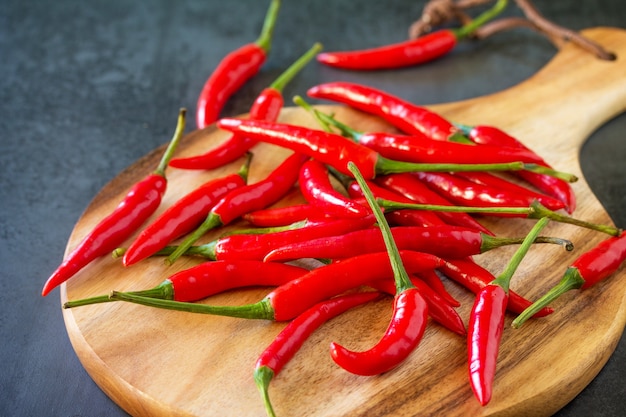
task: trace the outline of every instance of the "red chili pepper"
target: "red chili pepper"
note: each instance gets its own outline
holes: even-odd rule
[[[306,201],[321,208],[328,214],[335,217],[361,217],[366,216],[370,212],[367,207],[345,196],[335,189],[330,181],[327,170],[324,165],[316,160],[312,159],[304,163],[300,171],[299,182],[301,192]]]
[[[482,289],[496,278],[492,273],[468,258],[466,259],[447,259],[445,263],[439,270],[444,273],[447,277],[458,283],[473,293],[478,294]],[[507,309],[513,313],[519,314],[533,303],[512,290],[509,290],[509,300]],[[553,313],[553,309],[549,307],[545,307],[536,313],[534,317],[543,317]]]
[[[271,381],[293,357],[313,332],[326,322],[350,309],[376,299],[380,294],[376,292],[361,292],[337,297],[317,304],[295,318],[279,333],[271,344],[265,349],[256,362],[254,373],[254,379],[263,397],[268,415],[274,415],[274,411],[269,398],[268,388]]]
[[[564,203],[566,209],[570,214],[574,212],[576,205],[576,197],[573,189],[568,183],[550,176],[527,172],[517,172],[516,175],[538,188],[541,191],[558,199]],[[475,143],[487,145],[509,147],[515,147],[532,152],[532,150],[527,147],[517,139],[500,129],[493,126],[482,126],[462,127],[466,132],[468,137]],[[539,164],[549,167],[551,166],[542,159]]]
[[[209,214],[198,228],[182,242],[180,246],[167,258],[170,265],[174,262],[190,247],[209,230],[228,224],[246,213],[267,207],[282,198],[293,186],[297,180],[299,170],[301,166],[308,158],[302,154],[294,153],[286,159],[265,178],[259,182],[241,187],[230,192],[212,208]]]
[[[228,290],[252,286],[278,286],[309,273],[307,269],[287,264],[277,263],[264,263],[259,261],[241,260],[230,260],[227,261],[206,262],[175,273],[152,289],[128,292],[131,294],[146,297],[185,302],[197,301]],[[112,301],[108,294],[89,298],[69,301],[64,304],[63,309]]]
[[[262,91],[251,106],[248,118],[256,120],[276,121],[283,107],[284,103],[282,92],[284,88],[321,48],[321,44],[315,44],[311,49],[296,61],[286,70],[267,88]],[[232,135],[231,137],[201,155],[172,159],[169,164],[170,166],[183,169],[199,169],[206,170],[218,168],[244,155],[256,142],[244,136],[238,135]]]
[[[431,189],[457,205],[471,207],[527,207],[537,199],[532,195],[519,193],[511,190],[499,188],[498,189],[470,181],[464,178],[447,173],[416,172],[414,175]],[[544,199],[551,206],[545,206],[551,210],[558,210],[564,207],[560,201],[553,199]],[[491,215],[514,216],[520,215],[505,213],[491,213]]]
[[[280,207],[258,210],[245,214],[241,217],[256,227],[270,227],[283,226],[304,220],[316,221],[333,219],[320,209],[319,207],[306,203]]]
[[[454,205],[449,200],[433,191],[417,178],[413,175],[404,173],[405,174],[393,174],[379,177],[376,181],[380,185],[401,195],[413,202],[423,204],[435,204],[449,206]],[[488,234],[493,235],[494,234],[467,213],[451,213],[439,212],[437,215],[449,224],[476,230]]]
[[[361,218],[351,219],[341,219],[319,222],[313,222],[303,227],[285,231],[256,234],[235,234],[218,238],[218,239],[203,245],[190,247],[184,254],[204,257],[213,260],[234,260],[239,259],[262,260],[274,249],[287,244],[292,244],[322,237],[339,235],[372,226],[374,222],[373,215]],[[178,248],[174,246],[165,248],[156,254],[160,255],[168,255]]]
[[[398,161],[385,158],[373,150],[352,141],[338,134],[312,129],[302,126],[251,120],[231,119],[222,119],[217,122],[218,127],[236,133],[244,134],[253,139],[287,148],[307,155],[335,168],[343,174],[350,175],[347,166],[348,162],[353,162],[367,179],[372,179],[378,174],[387,174],[397,172],[430,171],[446,172],[453,171],[517,170],[524,169],[535,171],[549,172],[553,175],[575,181],[576,177],[570,174],[558,172],[532,164],[520,162],[497,164],[421,164]]]
[[[521,243],[524,238],[508,238],[491,236],[474,230],[453,226],[446,225],[442,226],[417,227],[401,226],[391,228],[391,232],[396,243],[400,249],[431,253],[444,258],[461,258],[482,253],[501,246]],[[384,243],[377,228],[369,228],[351,232],[341,235],[331,236],[288,244],[273,250],[265,257],[265,261],[285,261],[303,258],[334,259],[342,259],[365,253],[377,252],[384,249]],[[542,242],[563,244],[562,240],[546,237],[538,241]]]
[[[520,327],[526,320],[534,315],[536,311],[541,309],[556,299],[569,290],[578,289],[584,290],[594,285],[610,276],[616,272],[626,259],[626,232],[622,232],[619,237],[612,237],[602,241],[596,246],[580,255],[567,269],[563,277],[560,282],[520,314],[512,323],[513,327]]]
[[[433,320],[455,333],[465,336],[466,330],[463,321],[455,309],[434,290],[418,277],[411,278],[412,284],[418,289],[426,302],[428,309],[428,313]],[[396,294],[396,289],[393,281],[387,280],[379,280],[368,285],[379,291],[394,295]]]
[[[317,56],[319,62],[332,67],[351,70],[372,70],[391,69],[417,65],[434,60],[450,52],[457,44],[459,40],[464,38],[471,34],[483,24],[493,18],[503,10],[506,5],[506,1],[499,0],[494,7],[473,19],[466,25],[457,29],[444,29],[424,35],[420,37],[392,44],[360,50],[323,53]]]
[[[278,287],[257,303],[240,306],[220,306],[155,299],[114,291],[110,294],[110,298],[159,308],[197,313],[254,319],[262,319],[280,321],[289,321],[317,303],[385,276],[389,276],[391,269],[386,252],[364,254],[363,255],[322,266],[312,270],[307,274]],[[443,260],[433,255],[411,251],[401,251],[402,260],[410,273],[437,268],[443,264]]]
[[[389,263],[393,272],[396,292],[394,299],[393,313],[392,318],[383,336],[373,347],[365,351],[357,352],[349,350],[338,344],[333,342],[330,348],[332,359],[345,370],[360,375],[374,375],[389,371],[397,366],[409,356],[419,343],[426,328],[428,311],[427,304],[419,290],[410,282],[408,270],[391,233],[391,230],[366,183],[355,164],[349,162],[348,167],[363,190],[365,197],[377,220],[385,246]]]
[[[129,266],[152,255],[163,248],[172,241],[194,230],[204,220],[216,203],[233,190],[246,185],[250,157],[238,174],[232,174],[206,182],[177,201],[166,210],[139,234],[135,240],[125,252],[122,261],[125,266]]]
[[[442,278],[438,275],[437,271],[433,270],[434,271],[425,271],[419,274],[418,273],[418,277],[437,293],[443,300],[453,307],[457,307],[460,306],[460,302],[453,297],[448,291],[442,282]]]
[[[183,134],[185,125],[186,109],[181,109],[178,118],[178,122],[174,135],[157,168],[154,172],[133,186],[113,212],[99,222],[81,241],[64,260],[48,279],[44,285],[41,296],[46,296],[50,291],[73,276],[94,260],[111,252],[135,232],[158,208],[167,187],[167,180],[165,176],[165,169],[169,160],[172,156]]]
[[[215,69],[205,83],[198,99],[196,119],[198,129],[204,128],[217,120],[224,105],[230,96],[240,88],[249,79],[256,74],[264,63],[271,46],[272,34],[280,6],[280,0],[272,0],[267,12],[261,34],[255,42],[244,45],[226,55]]]
[[[507,306],[510,279],[523,258],[528,251],[539,231],[548,224],[549,220],[545,218],[539,220],[533,227],[524,242],[516,252],[503,273],[479,292],[471,311],[467,337],[468,351],[468,367],[470,384],[475,396],[483,406],[489,403],[492,395],[492,387],[495,376],[497,360],[504,325],[505,313]]]
[[[450,122],[438,114],[424,107],[418,106],[380,90],[360,84],[345,82],[332,82],[314,86],[307,91],[308,95],[313,98],[329,100],[345,104],[357,109],[380,117],[406,133],[414,135],[424,135],[429,138],[443,141],[448,140],[449,136],[458,132],[457,128]]]

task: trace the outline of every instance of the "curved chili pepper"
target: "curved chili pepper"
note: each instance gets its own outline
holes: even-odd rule
[[[168,264],[173,263],[190,247],[209,230],[228,224],[246,213],[266,207],[274,203],[284,196],[293,186],[297,180],[299,170],[301,166],[308,158],[302,154],[294,153],[286,159],[265,178],[259,182],[241,187],[230,192],[215,205],[200,226],[189,236],[178,247],[167,259]]]
[[[482,289],[496,278],[492,273],[468,258],[469,259],[446,259],[445,265],[438,269],[448,277],[475,294],[479,294]],[[511,312],[519,314],[533,303],[512,290],[509,290],[509,300],[506,308]],[[544,307],[536,313],[534,317],[542,317],[553,313],[553,309],[549,307]]]
[[[445,172],[454,171],[517,170],[521,169],[548,173],[572,181],[578,179],[573,175],[552,170],[542,166],[520,162],[497,164],[421,164],[398,161],[385,158],[375,151],[352,141],[340,135],[297,125],[250,120],[232,119],[222,119],[217,122],[217,127],[236,133],[244,134],[255,140],[269,143],[294,150],[307,155],[333,167],[344,174],[351,175],[347,168],[348,162],[353,162],[363,174],[366,179],[372,179],[378,174],[387,174],[397,172],[432,171]]]
[[[446,225],[425,227],[400,226],[391,228],[393,238],[400,249],[431,253],[444,258],[462,258],[482,253],[503,246],[523,243],[523,238],[509,238],[492,236],[474,230],[453,226]],[[292,243],[276,248],[267,254],[264,261],[286,261],[304,258],[331,259],[343,259],[352,257],[358,254],[377,252],[384,250],[384,242],[377,228],[368,228],[343,234]],[[564,245],[572,243],[561,239],[550,237],[540,237],[536,242]]]
[[[332,218],[318,207],[308,203],[258,210],[245,214],[241,217],[256,227],[269,227],[284,226],[299,221],[306,220],[315,221],[332,219]]]
[[[183,253],[186,255],[200,256],[213,260],[245,259],[254,260],[262,260],[274,249],[287,244],[292,244],[322,237],[339,235],[372,226],[374,222],[373,215],[361,218],[349,219],[339,219],[330,221],[312,222],[300,228],[271,233],[253,234],[235,234],[221,237],[211,242],[198,246],[192,246]],[[174,246],[162,249],[156,255],[169,255],[179,247]]]
[[[522,194],[510,189],[495,188],[477,183],[455,175],[447,173],[423,172],[417,172],[413,174],[428,186],[432,190],[438,193],[448,200],[460,206],[475,207],[527,207],[537,200],[532,194]],[[548,209],[553,210],[558,210],[564,207],[561,201],[547,198],[543,200],[549,204]],[[512,214],[503,213],[504,216],[516,216]],[[491,215],[501,215],[496,212]]]
[[[329,320],[345,312],[350,309],[376,299],[380,294],[376,292],[361,292],[337,297],[317,304],[290,321],[286,326],[276,337],[272,343],[265,349],[256,362],[254,373],[254,380],[262,395],[268,415],[274,416],[275,414],[269,398],[268,388],[271,381],[293,357],[312,333],[318,328]]]
[[[391,69],[417,65],[428,62],[447,54],[456,46],[459,40],[464,38],[471,34],[483,24],[493,18],[502,11],[507,4],[507,0],[499,0],[494,7],[473,19],[466,25],[458,29],[442,29],[417,38],[396,43],[362,50],[320,53],[317,58],[320,63],[333,67],[351,70],[372,70]]]
[[[376,179],[376,183],[403,196],[410,201],[423,204],[438,204],[446,206],[453,206],[452,202],[429,188],[422,182],[413,175],[405,173],[401,174],[393,174],[382,176]],[[488,234],[493,235],[493,233],[467,213],[454,213],[438,212],[437,215],[449,224],[476,230]]]
[[[525,310],[516,318],[513,321],[512,326],[516,328],[520,327],[526,320],[533,316],[536,312],[556,299],[566,292],[575,289],[579,289],[584,290],[594,285],[615,273],[626,259],[626,232],[622,232],[619,237],[612,237],[602,241],[596,246],[580,255],[567,269],[560,282]]]
[[[277,263],[266,263],[258,261],[244,260],[230,260],[226,261],[205,262],[190,268],[175,273],[152,289],[128,292],[131,294],[146,297],[185,302],[197,301],[228,290],[252,286],[278,286],[309,273],[307,269],[287,264]],[[65,302],[62,308],[70,308],[113,301],[108,294],[89,298]]]
[[[418,289],[426,302],[428,309],[428,313],[433,320],[453,332],[463,336],[467,335],[463,321],[457,311],[435,291],[428,285],[418,277],[411,279],[412,284]],[[396,291],[393,281],[387,280],[378,280],[367,285],[377,290],[388,294],[395,295]]]
[[[81,241],[63,261],[45,283],[41,295],[45,296],[54,288],[72,277],[95,259],[108,254],[128,238],[156,211],[167,188],[167,180],[165,176],[165,169],[177,146],[184,131],[186,116],[186,109],[180,109],[176,130],[156,170],[145,178],[133,186],[116,208],[96,225]]]
[[[229,175],[208,181],[178,200],[141,232],[125,252],[122,261],[125,266],[129,266],[152,255],[163,248],[173,240],[194,230],[206,217],[215,204],[231,191],[246,185],[249,163],[251,158],[249,157],[239,173]]]
[[[469,374],[470,384],[475,396],[483,406],[489,403],[492,395],[492,386],[495,376],[497,360],[504,325],[505,313],[508,301],[509,284],[512,276],[531,246],[539,231],[548,224],[549,219],[543,218],[536,223],[516,252],[503,272],[493,281],[482,289],[477,296],[471,311],[467,334]]]
[[[351,351],[332,341],[330,349],[332,359],[345,370],[357,375],[370,376],[386,372],[394,368],[416,348],[420,341],[426,326],[428,313],[427,304],[417,288],[409,288],[401,292],[394,298],[393,317],[380,341],[369,350],[358,352]]]
[[[352,172],[362,189],[370,207],[375,215],[384,241],[389,263],[393,272],[396,292],[394,299],[393,313],[392,318],[383,336],[373,347],[365,351],[357,352],[349,350],[334,342],[330,346],[331,356],[334,361],[345,370],[360,375],[374,375],[389,371],[397,366],[409,356],[419,343],[426,328],[428,312],[428,306],[421,293],[410,281],[407,269],[382,212],[356,165],[350,162],[347,168]]]
[[[249,119],[276,121],[283,107],[284,103],[282,92],[284,88],[321,48],[321,44],[315,44],[311,49],[297,60],[287,69],[267,88],[260,93],[250,108]],[[206,170],[218,168],[244,155],[256,142],[244,136],[238,135],[234,135],[202,154],[189,157],[172,159],[169,164],[170,166],[183,169],[199,169]]]
[[[197,105],[196,121],[198,129],[204,128],[217,120],[222,109],[229,97],[239,89],[249,79],[256,74],[264,63],[271,46],[272,35],[280,6],[280,0],[272,0],[266,14],[261,34],[255,42],[244,45],[226,55],[218,65],[206,81],[198,98]]]
[[[365,254],[316,268],[305,275],[278,287],[257,303],[240,306],[220,306],[155,299],[114,291],[110,294],[110,298],[159,308],[196,313],[217,315],[253,319],[262,319],[280,321],[289,321],[317,303],[385,276],[390,276],[392,269],[386,252]],[[402,251],[401,255],[407,271],[413,273],[436,268],[443,264],[443,260],[433,255],[411,251]]]
[[[576,205],[576,197],[573,189],[568,183],[550,176],[527,172],[517,172],[516,175],[538,188],[541,191],[558,199],[564,203],[566,209],[570,214],[574,212]],[[464,126],[461,127],[472,141],[478,144],[507,147],[511,148],[516,147],[532,152],[530,148],[526,147],[522,142],[497,127],[491,126],[482,125],[470,127]],[[550,168],[550,165],[542,159],[539,163]]]
[[[460,302],[453,297],[448,291],[444,285],[441,278],[434,269],[433,271],[425,271],[418,274],[418,277],[437,293],[443,300],[453,307],[460,307]]]
[[[303,164],[300,171],[299,182],[301,192],[306,201],[321,208],[330,215],[336,217],[361,217],[365,216],[369,213],[369,209],[361,204],[343,195],[334,188],[328,176],[328,171],[323,164],[316,160],[312,159]]]

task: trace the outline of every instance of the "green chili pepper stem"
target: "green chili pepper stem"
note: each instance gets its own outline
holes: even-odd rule
[[[214,240],[208,243],[201,245],[195,246],[191,246],[181,255],[188,256],[198,256],[206,258],[213,261],[217,260],[216,257],[215,248],[218,242]],[[154,253],[152,256],[169,256],[180,247],[178,246],[167,246]]]
[[[380,207],[376,204],[376,200],[374,196],[361,173],[353,162],[348,162],[347,166],[349,170],[354,176],[362,191],[376,218],[378,224],[381,229],[382,234],[394,274],[395,285],[397,294],[414,287],[402,262],[398,248],[394,240],[389,226]]]
[[[239,306],[214,306],[205,304],[189,302],[183,302],[145,297],[126,292],[112,291],[109,296],[109,299],[129,302],[146,306],[170,310],[196,313],[251,319],[259,319],[274,320],[274,312],[269,299],[264,299],[256,303]]]
[[[525,238],[508,238],[491,236],[483,233],[482,235],[481,253],[483,253],[496,248],[509,245],[522,244]],[[574,249],[574,245],[571,241],[561,238],[546,236],[537,236],[534,243],[539,244],[555,244],[564,247],[567,251],[571,251]]]
[[[514,162],[506,163],[480,164],[429,163],[412,163],[401,161],[392,160],[379,156],[376,165],[376,173],[384,175],[386,174],[408,172],[451,172],[486,171],[515,171],[524,170],[532,172],[545,174],[569,182],[577,182],[577,177],[572,174],[558,171],[533,163]]]
[[[569,267],[559,283],[553,287],[545,294],[528,307],[513,320],[511,327],[518,328],[538,311],[552,302],[563,294],[571,290],[581,288],[585,282],[578,269],[574,267]]]
[[[207,232],[215,228],[223,225],[220,216],[212,212],[211,212],[200,226],[189,236],[170,254],[166,260],[166,264],[171,265],[181,256],[199,239]]]
[[[165,174],[165,170],[174,154],[179,142],[183,135],[185,127],[186,121],[186,109],[181,107],[179,114],[176,128],[173,137],[163,155],[157,168],[154,172],[154,174],[164,176]]]
[[[240,168],[237,173],[243,180],[247,183],[249,172],[250,165],[254,155],[253,154],[252,152],[246,152],[246,158],[244,163]]]
[[[325,131],[330,133],[334,133],[328,123],[320,117],[317,111],[299,95],[293,96],[293,102],[308,112],[316,119],[323,129]]]
[[[487,22],[493,19],[503,11],[506,7],[508,3],[508,0],[498,0],[496,4],[491,8],[481,14],[467,24],[458,29],[454,30],[457,39],[460,39],[466,37],[471,34],[475,31],[481,26]]]
[[[525,214],[530,219],[548,218],[551,220],[561,223],[569,224],[605,233],[614,236],[620,236],[621,230],[610,225],[596,224],[585,221],[555,212],[547,208],[537,201],[535,201],[528,207],[478,207],[456,206],[435,205],[403,203],[382,199],[376,200],[380,206],[388,211],[404,209],[425,210],[445,212],[460,212],[471,213],[494,214]]]
[[[271,417],[275,417],[276,415],[271,404],[268,391],[270,382],[274,376],[274,371],[267,366],[261,366],[256,368],[254,372],[254,379],[257,386],[262,396],[264,402],[267,415]]]
[[[266,13],[261,32],[255,43],[257,45],[264,50],[266,54],[270,52],[273,32],[274,30],[281,4],[280,0],[272,0],[270,5]]]
[[[299,221],[286,225],[282,226],[260,227],[255,228],[241,229],[233,230],[220,236],[221,238],[234,235],[252,235],[276,233],[292,230],[300,229],[306,226],[310,222],[307,219]]]
[[[269,87],[277,91],[282,92],[284,88],[284,86],[288,84],[311,60],[318,53],[322,50],[322,43],[315,43],[310,49],[292,64],[277,78],[273,82]]]
[[[113,259],[117,259],[123,257],[123,256],[127,250],[127,248],[119,247],[112,251],[112,255],[111,253]]]
[[[172,300],[174,295],[174,290],[171,281],[167,280],[156,287],[150,289],[130,292],[128,293],[139,296],[162,299]],[[115,301],[109,298],[109,295],[102,295],[93,297],[76,300],[67,301],[67,302],[63,304],[63,308],[66,309],[82,306]]]
[[[492,284],[501,286],[508,294],[511,278],[537,237],[541,230],[549,223],[550,219],[546,218],[543,218],[537,221],[524,240],[512,257],[504,271],[494,280],[493,279]]]

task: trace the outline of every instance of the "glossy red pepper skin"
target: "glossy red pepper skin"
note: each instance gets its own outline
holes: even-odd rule
[[[350,175],[346,164],[351,161],[355,163],[365,178],[374,178],[376,174],[376,167],[379,157],[378,153],[368,148],[353,142],[339,135],[296,125],[247,120],[231,119],[222,119],[217,122],[218,127],[237,133],[244,134],[253,139],[292,149],[293,151],[308,155],[322,163],[332,166],[343,174]]]
[[[376,183],[403,196],[413,202],[423,204],[453,205],[452,202],[429,188],[414,175],[406,173],[400,174],[393,174],[382,176],[376,179]],[[451,213],[441,212],[436,214],[447,223],[476,230],[488,234],[492,235],[494,234],[481,224],[470,215],[466,213]]]
[[[414,175],[431,189],[456,205],[474,207],[529,207],[535,200],[534,196],[527,194],[521,194],[508,189],[496,188],[480,184],[449,173],[417,172]],[[560,201],[553,199],[545,199],[550,205],[549,210],[558,210],[564,207]],[[525,214],[501,214],[495,213],[489,215],[511,217],[525,217]]]
[[[445,263],[440,269],[447,277],[453,280],[475,294],[479,294],[482,289],[496,278],[492,273],[470,259],[446,259]],[[509,290],[509,298],[507,308],[510,312],[519,314],[533,303],[512,290]],[[554,310],[549,307],[544,307],[533,316],[536,317],[543,317],[551,314]]]
[[[272,0],[266,14],[262,31],[259,37],[255,42],[244,45],[231,52],[224,57],[206,81],[198,98],[196,113],[196,121],[198,129],[202,129],[216,121],[227,100],[242,87],[244,83],[257,73],[265,62],[270,49],[272,33],[280,6],[280,0]]]
[[[203,154],[184,158],[176,158],[171,160],[169,165],[176,168],[185,169],[208,170],[218,168],[243,156],[257,142],[247,137],[240,135],[232,135],[229,138]],[[251,107],[249,117],[254,120],[276,121],[284,104],[283,96],[279,91],[272,88],[266,88],[259,95]]]
[[[128,248],[124,254],[122,261],[125,266],[129,266],[152,255],[163,248],[173,240],[194,230],[206,217],[215,204],[229,192],[246,184],[245,178],[238,174],[233,174],[220,178],[211,180],[200,186],[177,201],[142,231]]]
[[[138,229],[156,210],[159,206],[166,189],[167,181],[163,175],[151,174],[141,181],[134,185],[114,211],[98,223],[81,241],[63,261],[45,283],[41,295],[46,296],[52,289],[69,279],[95,259],[110,253],[120,245]]]
[[[408,357],[414,350],[420,342],[426,327],[429,307],[417,288],[409,288],[394,296],[393,316],[382,338],[369,350],[358,352],[349,350],[335,342],[331,343],[330,351],[332,359],[342,368],[354,374],[366,376],[377,375],[392,370]]]
[[[288,157],[265,178],[255,183],[246,185],[230,192],[214,205],[210,212],[201,225],[181,243],[177,249],[169,255],[167,262],[172,264],[182,255],[199,239],[208,231],[221,226],[226,225],[245,214],[268,206],[273,204],[289,192],[298,179],[298,173],[302,164],[309,158],[304,155],[295,153]]]
[[[304,204],[299,204],[281,207],[263,209],[244,214],[242,217],[251,224],[258,227],[270,227],[285,226],[300,221],[307,220],[316,221],[333,219],[320,208],[305,202]]]
[[[452,307],[458,307],[461,305],[459,301],[454,298],[448,291],[444,285],[441,278],[434,269],[433,271],[425,271],[418,274],[418,277],[437,293],[439,297],[440,297]]]
[[[433,320],[451,331],[460,335],[465,336],[466,332],[465,326],[462,319],[453,307],[446,301],[432,288],[418,277],[411,279],[412,284],[417,288],[427,304],[428,309],[428,313]],[[379,291],[394,295],[396,294],[396,289],[392,279],[385,279],[368,284],[373,288]]]
[[[417,38],[393,44],[362,50],[319,53],[317,57],[318,62],[332,67],[351,70],[371,70],[392,69],[416,65],[431,61],[446,54],[457,45],[457,35],[452,30],[440,30]]]
[[[543,160],[533,152],[518,147],[514,148],[487,145],[479,147],[469,144],[439,140],[435,141],[421,135],[406,135],[383,132],[369,132],[358,135],[358,143],[373,149],[386,158],[402,161],[421,163],[503,163],[520,161],[530,163],[537,163]]]
[[[560,200],[565,204],[568,213],[573,213],[576,207],[576,197],[574,191],[569,183],[551,176],[528,172],[516,172],[516,174],[543,192]],[[470,128],[467,134],[470,139],[476,143],[493,146],[516,147],[532,152],[532,151],[517,139],[504,131],[494,126],[481,125]],[[542,159],[539,163],[545,166],[550,167],[551,166]]]
[[[470,384],[476,397],[483,406],[489,402],[492,396],[493,382],[495,376],[497,360],[504,324],[508,298],[507,293],[500,285],[489,284],[478,293],[470,317],[467,334],[468,358]]]
[[[146,297],[183,302],[194,302],[228,290],[252,286],[277,286],[282,285],[289,281],[300,277],[308,273],[307,269],[291,265],[279,263],[264,263],[259,261],[239,260],[227,261],[206,262],[175,273],[155,287],[150,289],[129,292],[131,294]],[[68,301],[62,307],[69,308],[111,301],[108,294],[85,299]]]
[[[401,226],[391,228],[392,235],[399,249],[430,253],[445,258],[461,258],[479,254],[503,244],[514,243],[506,239],[492,237],[481,232],[455,226],[438,226],[421,227]],[[285,261],[303,258],[334,259],[343,259],[352,257],[358,254],[377,252],[385,249],[383,238],[377,228],[368,228],[336,236],[332,236],[289,244],[272,250],[265,258],[266,261]]]
[[[269,400],[268,389],[271,379],[280,373],[283,368],[295,355],[312,333],[329,320],[351,309],[376,299],[380,294],[376,292],[363,292],[336,297],[317,304],[290,321],[258,358],[255,366],[254,377],[256,383],[263,396],[269,415],[274,415],[273,409]]]
[[[338,217],[363,217],[371,213],[369,208],[350,198],[345,196],[335,189],[330,181],[328,171],[323,164],[316,160],[312,159],[304,163],[300,170],[299,181],[300,190],[305,200],[309,203],[320,208],[326,213],[331,216]]]
[[[306,92],[310,97],[338,102],[382,118],[404,132],[413,135],[423,135],[428,138],[445,141],[453,134],[458,132],[457,128],[442,116],[424,107],[418,106],[381,90],[360,84],[345,82],[331,82],[312,87]]]

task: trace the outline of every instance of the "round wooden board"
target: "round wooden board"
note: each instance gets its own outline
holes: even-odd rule
[[[625,271],[623,266],[612,278],[584,292],[572,291],[553,304],[557,312],[548,317],[531,321],[518,330],[507,327],[503,336],[493,398],[489,405],[482,408],[473,396],[467,380],[466,341],[431,322],[418,349],[398,369],[376,377],[354,376],[337,367],[328,356],[328,343],[335,340],[353,349],[365,349],[377,341],[387,325],[391,311],[391,297],[357,308],[335,319],[315,333],[271,385],[270,392],[277,414],[283,416],[550,415],[567,403],[590,382],[611,355],[626,323]],[[159,310],[120,302],[63,310],[67,331],[76,353],[92,378],[116,403],[134,416],[264,416],[264,407],[252,377],[254,362],[285,324]],[[566,46],[544,69],[523,84],[494,95],[431,107],[450,119],[467,124],[484,123],[502,127],[525,142],[559,170],[571,172],[582,178],[574,185],[579,204],[574,216],[591,222],[610,223],[610,219],[585,182],[578,163],[579,148],[590,133],[607,120],[624,111],[626,101],[626,31],[600,27],[584,32],[618,54],[616,62],[599,61],[573,46]],[[105,294],[112,290],[137,290],[153,287],[173,273],[201,262],[198,258],[186,258],[167,268],[161,258],[152,258],[128,268],[108,256],[94,262],[61,287],[61,301]],[[512,289],[533,300],[557,282],[571,260],[607,236],[568,225],[551,223],[544,233],[571,239],[577,248],[569,254],[558,247],[543,245],[532,249],[513,278]],[[96,222],[116,206],[129,187],[154,169],[164,146],[133,164],[101,190],[77,223],[66,248],[70,251]],[[204,172],[168,169],[169,186],[159,213],[190,190],[209,179],[238,170],[241,160],[217,170]],[[271,145],[257,144],[249,182],[260,180],[290,152]],[[181,143],[178,156],[200,154],[229,135],[225,132],[210,128],[188,134]],[[340,106],[325,107],[341,120],[361,130],[394,130],[380,119]],[[496,233],[509,236],[524,236],[532,224],[526,219],[480,219]],[[205,301],[214,304],[245,304],[262,298],[269,289],[260,288],[224,293]],[[504,248],[476,257],[477,261],[497,275],[505,266],[515,248]],[[459,311],[466,323],[474,296],[452,282],[445,283],[462,304]],[[317,127],[309,115],[297,108],[286,108],[280,118],[284,122]],[[296,188],[281,204],[301,201]],[[204,237],[206,242],[225,232],[225,228]],[[247,226],[243,221],[226,228]]]

